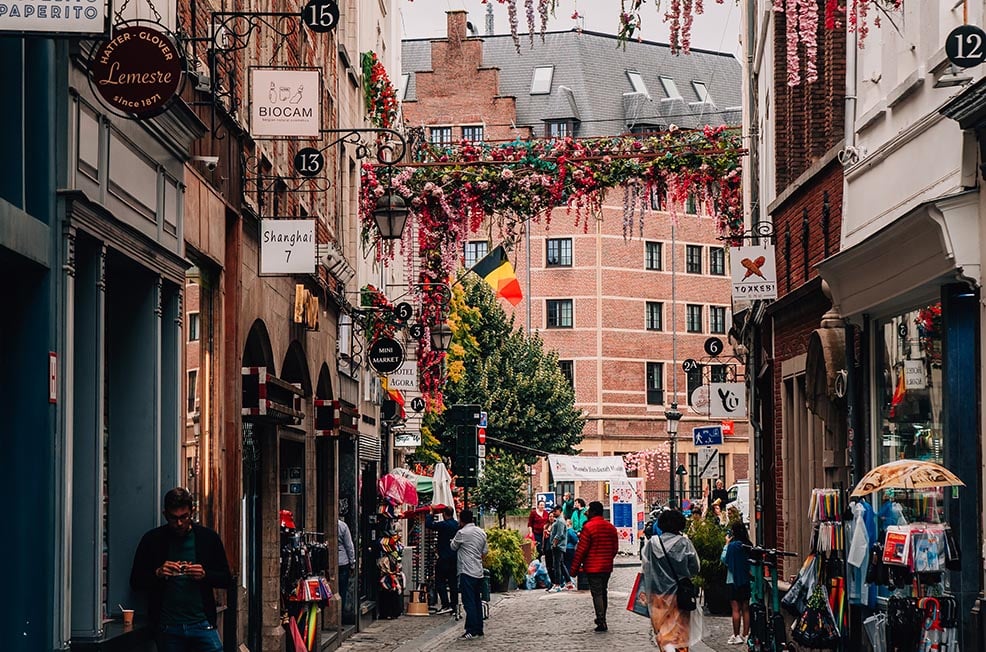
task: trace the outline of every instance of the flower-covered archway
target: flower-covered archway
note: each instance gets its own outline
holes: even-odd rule
[[[463,143],[439,149],[427,146],[413,156],[415,162],[392,169],[367,163],[363,166],[360,205],[363,243],[381,259],[393,256],[397,245],[408,259],[408,276],[420,307],[421,322],[430,326],[444,321],[445,296],[438,292],[459,267],[464,242],[489,219],[505,243],[517,242],[527,220],[549,222],[554,208],[565,204],[575,223],[587,230],[590,216],[599,212],[604,193],[622,187],[624,194],[624,237],[642,232],[644,219],[657,219],[650,209],[652,192],[663,197],[674,219],[690,196],[706,201],[722,236],[742,232],[741,159],[743,152],[740,133],[723,127],[707,127],[703,130],[672,129],[650,135],[587,139],[530,140],[496,144]],[[389,192],[401,196],[411,211],[400,245],[380,240],[372,215],[378,199]],[[418,346],[423,391],[430,405],[440,406],[442,354],[432,350],[426,336]],[[419,278],[412,278],[410,272],[415,261],[420,266]]]

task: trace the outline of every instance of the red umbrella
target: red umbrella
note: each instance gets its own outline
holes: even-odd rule
[[[418,499],[417,492],[413,482],[403,477],[391,473],[381,477],[377,484],[378,493],[392,505],[398,505],[406,503],[413,505],[417,505]]]

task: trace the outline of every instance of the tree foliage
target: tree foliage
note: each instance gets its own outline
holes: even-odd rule
[[[449,320],[454,339],[446,357],[447,377],[443,393],[446,406],[457,404],[478,404],[488,412],[487,436],[548,453],[573,453],[581,440],[585,420],[574,404],[574,390],[561,371],[556,352],[545,351],[543,342],[537,334],[530,335],[515,327],[513,317],[508,317],[488,285],[472,275],[467,275],[453,289]],[[455,429],[447,426],[443,413],[426,415],[423,426],[425,434],[421,455],[424,459],[450,458],[455,448]],[[532,462],[535,455],[525,454],[525,461]]]
[[[499,527],[506,528],[506,517],[509,511],[516,509],[526,502],[526,494],[524,490],[525,477],[522,472],[522,464],[511,455],[503,453],[488,456],[484,473],[479,483],[475,499],[477,504],[488,510],[494,510],[497,514]]]

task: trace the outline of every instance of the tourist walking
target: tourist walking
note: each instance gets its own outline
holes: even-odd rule
[[[603,518],[603,507],[600,501],[590,501],[587,511],[588,519],[581,531],[579,540],[572,563],[572,572],[576,575],[586,574],[595,612],[595,632],[606,632],[608,628],[606,619],[608,603],[608,583],[613,571],[614,559],[618,551],[619,539],[615,527]]]
[[[481,590],[483,575],[482,557],[489,553],[486,532],[473,523],[473,512],[464,508],[459,514],[460,528],[451,541],[450,547],[457,552],[457,568],[459,576],[459,587],[461,600],[465,611],[465,631],[461,638],[471,639],[484,636],[484,628],[482,612]]]
[[[351,572],[356,566],[357,561],[350,529],[347,524],[340,515],[337,526],[338,550],[338,587],[340,596],[342,620],[345,621],[348,616],[348,601]]]
[[[732,609],[732,624],[733,634],[727,641],[731,644],[744,644],[749,636],[750,622],[750,607],[749,603],[751,594],[750,579],[750,565],[747,549],[743,546],[751,546],[746,526],[740,521],[734,521],[731,527],[721,557],[727,569],[726,582]]]
[[[541,500],[536,502],[536,507],[531,512],[528,520],[529,536],[534,540],[538,558],[543,554],[543,546],[544,530],[549,520],[549,513],[545,508],[545,501]]]
[[[571,524],[577,535],[579,533],[587,520],[586,509],[586,502],[581,498],[576,498],[574,502],[575,506],[571,516]]]
[[[661,534],[652,537],[646,544],[642,561],[643,581],[641,589],[647,593],[652,627],[657,646],[664,652],[687,649],[692,640],[690,622],[692,615],[702,613],[698,610],[689,612],[678,609],[676,594],[678,580],[694,577],[699,572],[700,562],[694,546],[682,533],[687,521],[679,510],[665,510],[658,516],[658,524]],[[699,627],[693,640],[701,638],[701,631]]]
[[[454,612],[458,604],[457,553],[451,547],[451,541],[459,529],[459,523],[455,519],[452,507],[446,506],[442,509],[443,520],[436,521],[433,512],[426,515],[425,528],[437,532],[437,558],[435,566],[435,579],[436,589],[440,602],[440,607],[436,613],[440,615]]]
[[[554,574],[553,581],[556,585],[551,588],[556,592],[563,591],[563,586],[572,587],[572,581],[565,563],[565,552],[568,536],[568,529],[562,507],[556,505],[552,511],[553,520],[551,525],[549,537]]]

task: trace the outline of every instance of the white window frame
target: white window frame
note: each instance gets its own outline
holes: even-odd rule
[[[637,70],[627,69],[626,73],[634,92],[643,93],[646,97],[650,98],[649,91],[641,73]]]
[[[530,90],[530,95],[535,95],[550,94],[553,80],[554,65],[548,66],[538,66],[533,69]]]
[[[668,97],[668,99],[682,99],[682,97],[673,78],[666,76],[660,76],[659,79],[665,93]]]

